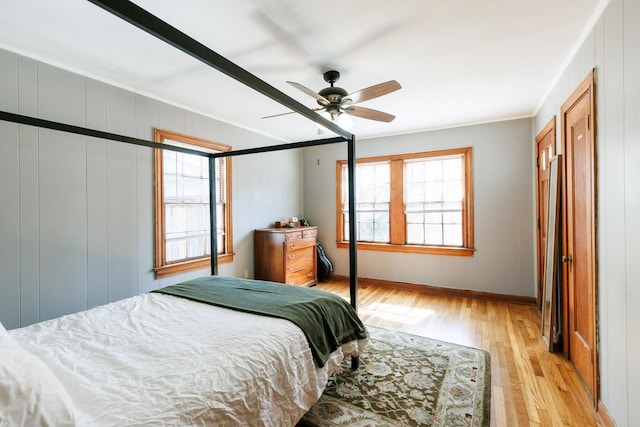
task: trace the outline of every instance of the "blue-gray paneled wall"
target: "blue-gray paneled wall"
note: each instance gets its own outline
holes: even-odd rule
[[[364,157],[438,150],[471,146],[473,150],[474,228],[476,253],[471,257],[372,251],[358,251],[358,268],[360,277],[529,297],[535,296],[534,224],[534,201],[533,188],[534,165],[531,118],[389,137],[358,140],[357,157]],[[348,275],[348,255],[346,249],[337,249],[335,245],[336,215],[336,195],[323,189],[335,187],[335,161],[346,158],[346,149],[337,145],[307,148],[304,155],[305,193],[305,207],[313,224],[319,225],[319,237],[338,274]]]
[[[640,352],[640,232],[636,222],[640,215],[640,99],[640,3],[636,0],[611,0],[600,18],[570,61],[535,117],[535,128],[538,132],[553,115],[560,115],[560,106],[594,67],[596,72],[597,215],[597,314],[600,390],[600,401],[619,426],[636,426],[640,417],[640,366],[636,361]],[[561,129],[558,125],[557,148],[561,149]]]
[[[208,273],[208,269],[157,280],[153,273],[153,154],[151,149],[9,123],[0,121],[0,321],[8,328],[15,328],[145,292],[169,284]],[[237,149],[276,144],[280,142],[261,135],[0,49],[0,109],[4,110],[145,139],[153,139],[152,128],[157,127],[225,143]],[[233,158],[234,263],[220,265],[220,274],[243,277],[246,269],[253,275],[253,229],[268,226],[276,220],[303,215],[300,150]]]

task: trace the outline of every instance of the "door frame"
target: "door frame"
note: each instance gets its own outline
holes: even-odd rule
[[[556,125],[556,116],[554,115],[538,134],[535,139],[535,143],[534,150],[536,154],[536,244],[537,250],[536,259],[538,276],[537,279],[537,302],[538,308],[542,309],[543,292],[544,264],[542,255],[546,253],[546,247],[541,246],[543,227],[545,220],[543,211],[541,212],[542,207],[540,203],[541,198],[540,177],[540,173],[541,163],[539,157],[539,144],[551,133],[553,151],[552,156],[556,156],[557,148]]]
[[[596,72],[593,68],[582,82],[562,105],[561,110],[561,139],[563,159],[562,190],[563,195],[562,212],[562,255],[563,259],[568,256],[567,251],[568,244],[567,213],[568,200],[567,181],[567,175],[568,171],[567,164],[569,160],[567,155],[566,120],[567,114],[577,102],[589,91],[590,105],[588,132],[590,133],[592,153],[591,160],[591,166],[593,173],[591,189],[592,210],[593,214],[590,227],[593,238],[591,246],[592,258],[592,300],[589,308],[594,320],[594,325],[591,338],[594,346],[593,353],[593,370],[594,386],[592,392],[593,405],[597,408],[599,397],[599,362],[598,339],[598,324],[597,297],[598,288],[597,255],[597,164],[596,157],[597,153],[596,136],[596,104],[595,100],[596,92]],[[569,295],[569,263],[562,262],[563,294],[563,328],[563,353],[568,359],[570,354]]]

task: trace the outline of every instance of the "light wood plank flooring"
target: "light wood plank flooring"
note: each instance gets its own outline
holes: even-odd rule
[[[540,336],[540,316],[535,307],[531,306],[465,298],[431,295],[426,293],[364,285],[360,285],[358,295],[358,312],[365,324],[396,330],[487,350],[491,356],[492,393],[491,410],[491,426],[601,426],[588,394],[569,362],[561,355],[547,352]],[[318,288],[349,298],[348,284],[340,281],[327,281],[319,283]]]

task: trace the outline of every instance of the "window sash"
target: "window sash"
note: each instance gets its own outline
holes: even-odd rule
[[[416,244],[421,245],[463,247],[463,219],[464,193],[463,189],[464,179],[464,154],[437,156],[405,160],[403,177],[405,226],[406,230],[405,244]]]
[[[160,277],[199,268],[203,268],[210,264],[209,174],[209,161],[207,157],[162,150],[155,150],[156,202],[156,234],[155,263],[156,277]],[[232,256],[231,222],[229,197],[230,193],[230,158],[216,158],[216,175],[217,245],[219,262],[229,261],[224,257]],[[213,152],[229,151],[229,146],[157,129],[156,134],[156,141],[172,144],[187,144]]]
[[[449,252],[455,255],[473,255],[473,227],[471,167],[471,147],[466,148],[358,159],[356,166],[356,227],[358,247],[365,249],[433,253]],[[337,229],[338,246],[346,247],[349,239],[347,161],[337,161],[337,170],[339,182]],[[371,188],[364,191],[361,186],[363,178],[368,179],[364,187],[372,187],[370,183],[373,175],[359,173],[361,167],[370,168],[374,165],[386,165],[389,172],[389,194],[384,201],[374,199]],[[384,226],[385,238],[380,237]]]
[[[356,170],[356,182],[365,183],[357,186],[356,191],[356,228],[359,241],[390,243],[389,225],[390,201],[390,179],[389,162],[372,162],[367,164],[359,165]],[[342,207],[344,226],[345,240],[349,238],[348,205],[349,195],[347,177],[347,165],[342,165],[343,184]]]

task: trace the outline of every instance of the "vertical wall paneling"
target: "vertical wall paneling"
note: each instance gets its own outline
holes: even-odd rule
[[[597,255],[598,259],[598,312],[600,399],[619,427],[635,425],[633,420],[640,419],[640,407],[634,403],[640,401],[640,367],[635,361],[640,350],[640,312],[636,309],[640,304],[640,266],[637,261],[640,257],[640,233],[633,223],[640,215],[640,170],[637,166],[640,162],[640,50],[640,4],[634,0],[611,0],[595,27],[548,96],[536,117],[536,128],[540,129],[559,108],[568,95],[577,86],[592,67],[596,67],[597,85],[596,107],[598,171]]]
[[[0,289],[2,293],[0,300],[0,321],[7,328],[14,328],[20,325],[20,228],[15,226],[20,220],[20,212],[19,205],[20,201],[19,188],[16,184],[19,182],[19,158],[18,125],[6,123],[0,123],[0,201],[0,260]]]
[[[640,367],[637,362],[640,349],[640,300],[640,232],[634,221],[640,216],[640,142],[640,1],[625,0],[623,12],[624,20],[624,114],[625,123],[624,140],[625,202],[624,206],[626,222],[625,227],[626,268],[627,340],[628,345],[626,354],[629,368],[628,376],[628,420],[640,420],[640,387]]]
[[[0,290],[2,294],[0,301],[0,322],[7,328],[14,328],[20,325],[20,230],[18,226],[20,212],[19,207],[20,196],[19,191],[19,162],[20,150],[18,137],[19,133],[18,125],[9,123],[0,122],[0,201],[0,265]],[[6,111],[17,112],[18,108],[18,59],[16,55],[0,50],[0,108]]]
[[[605,399],[608,410],[616,414],[619,425],[628,425],[626,410],[628,406],[627,379],[627,368],[629,361],[626,355],[627,341],[626,325],[625,234],[625,211],[622,207],[625,201],[624,132],[624,41],[623,0],[612,0],[602,19],[603,23],[602,41],[604,50],[598,70],[598,112],[598,146],[600,201],[599,240],[600,269],[599,276],[599,294],[603,296],[601,300],[600,319],[608,319],[601,322],[600,332],[601,350],[600,355],[601,399]]]
[[[0,122],[0,240],[0,321],[8,328],[23,326],[52,317],[81,310],[191,278],[208,274],[208,269],[155,280],[153,273],[153,169],[151,149]],[[161,127],[229,144],[238,149],[275,144],[279,141],[139,95],[0,49],[0,107],[4,110],[151,140],[151,128]],[[220,274],[242,277],[246,268],[253,272],[253,229],[269,226],[275,220],[301,214],[300,152],[278,152],[248,160],[234,158],[234,236],[235,262],[222,265]],[[261,186],[260,198],[254,201],[249,196],[254,186]],[[278,173],[277,184],[264,179]]]
[[[87,300],[87,269],[86,160],[86,137],[56,131],[39,130],[38,167],[40,246],[40,320],[52,318],[71,312],[85,309]],[[86,125],[85,80],[81,77],[41,63],[38,67],[38,117],[79,125]],[[63,100],[66,108],[59,108]]]
[[[187,112],[176,107],[164,104],[159,104],[158,115],[158,128],[165,129],[184,134],[186,133],[185,123]]]
[[[87,203],[87,308],[107,303],[108,263],[108,226],[107,183],[107,142],[96,138],[87,138],[86,159],[87,179],[86,183]],[[86,126],[93,129],[106,130],[106,85],[92,80],[86,80]]]
[[[18,57],[14,54],[0,49],[0,109],[11,112],[18,112]]]
[[[21,325],[34,323],[40,320],[40,221],[38,169],[39,147],[39,130],[29,126],[19,126],[20,166],[20,178],[19,182],[20,200],[20,216],[19,223],[14,225],[20,229],[20,280],[21,286],[20,321]],[[26,58],[18,57],[18,114],[38,115],[38,62]]]
[[[138,294],[137,279],[137,228],[136,197],[137,175],[136,168],[137,147],[129,145],[111,142],[107,144],[107,187],[108,221],[108,300],[111,302]],[[107,104],[107,131],[127,135],[135,135],[136,131],[135,120],[135,95],[120,89],[108,87],[106,96]]]
[[[137,227],[138,289],[140,293],[149,291],[157,287],[153,270],[154,264],[154,229],[153,222],[154,214],[153,167],[153,150],[146,147],[136,147],[136,170],[137,192],[136,199]],[[153,128],[158,126],[158,102],[142,96],[136,96],[136,138],[153,140]]]
[[[39,185],[40,231],[40,321],[85,309],[87,302],[87,236],[86,197],[86,141],[85,137],[52,131],[41,130],[38,170]]]

